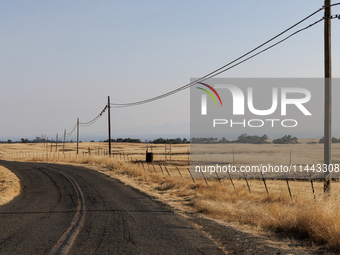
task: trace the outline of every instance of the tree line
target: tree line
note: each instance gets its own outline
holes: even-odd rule
[[[146,143],[161,144],[178,144],[197,143],[201,144],[208,143],[212,144],[213,143],[237,143],[260,144],[268,144],[272,143],[268,140],[268,136],[265,134],[261,136],[255,135],[248,135],[245,133],[239,136],[236,140],[229,140],[224,137],[220,139],[212,137],[208,138],[194,138],[196,137],[191,138],[191,141],[184,138],[169,139],[159,138],[152,141],[145,141]],[[290,135],[286,135],[281,138],[275,139],[272,142],[274,144],[298,144],[298,138]],[[50,143],[56,141],[46,140],[38,137],[33,140],[29,140],[26,138],[22,138],[21,141],[13,142],[10,139],[6,142],[1,140],[0,143]],[[118,138],[116,139],[111,139],[111,142],[130,143],[142,143],[141,139],[127,138]],[[340,143],[340,138],[338,139],[333,137],[332,140],[333,143]],[[323,143],[323,139],[322,137],[318,143]],[[108,140],[100,141],[101,142],[108,142]],[[95,142],[92,139],[91,142]]]
[[[331,142],[332,143],[340,143],[340,137],[339,139],[334,137],[332,137]],[[324,137],[322,137],[319,141],[319,143],[324,143]]]
[[[172,139],[168,139],[158,138],[159,139],[155,139],[152,141],[144,141],[148,143],[159,144],[180,144],[191,143],[185,138],[181,139],[181,138]],[[116,139],[111,139],[111,142],[119,142],[136,143],[141,143],[143,142],[139,139],[134,139],[128,138],[122,139],[124,138],[120,138]],[[110,140],[106,140],[103,142],[107,142]]]
[[[263,136],[254,135],[252,136],[245,133],[239,136],[236,140],[228,140],[224,137],[220,140],[216,138],[211,137],[209,138],[197,138],[193,137],[191,140],[191,143],[201,143],[199,144],[206,143],[238,143],[259,144],[270,144],[271,142],[268,141],[268,137],[265,133]],[[286,135],[281,138],[275,139],[272,142],[272,143],[277,144],[294,144],[298,143],[298,139],[297,137],[293,137],[290,135]]]

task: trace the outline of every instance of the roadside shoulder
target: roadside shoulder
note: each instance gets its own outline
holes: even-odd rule
[[[170,210],[184,217],[188,220],[198,229],[203,232],[222,249],[229,254],[295,254],[299,255],[306,254],[336,254],[320,245],[315,245],[309,240],[303,240],[285,236],[279,234],[259,231],[256,233],[247,227],[225,222],[220,220],[213,219],[195,211],[189,206],[190,202],[184,197],[173,196],[170,192],[158,190],[159,184],[147,183],[131,176],[110,171],[107,167],[91,166],[88,165],[87,168],[97,171],[116,179],[151,198],[153,200],[162,204]]]
[[[19,195],[21,190],[20,185],[20,181],[18,177],[11,171],[4,167],[0,165],[0,206],[9,202]]]

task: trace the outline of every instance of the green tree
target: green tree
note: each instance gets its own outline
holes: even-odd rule
[[[21,138],[22,143],[28,143],[29,142],[27,138]]]
[[[298,139],[297,137],[293,137],[290,135],[286,135],[281,138],[275,139],[273,141],[274,144],[296,144],[298,143]]]

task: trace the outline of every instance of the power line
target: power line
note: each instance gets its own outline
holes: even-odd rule
[[[105,111],[108,107],[108,105],[107,104],[104,108],[95,118],[88,122],[83,123],[79,122],[79,118],[78,117],[77,122],[71,132],[68,133],[67,134],[65,129],[65,137],[67,137],[73,134],[73,133],[77,128],[77,145],[79,141],[79,126],[86,127],[88,127],[95,123],[98,119],[100,119]],[[78,144],[77,146],[77,155],[78,153]]]
[[[75,130],[76,130],[77,124],[77,122],[71,132],[67,133],[66,132],[66,136],[68,136],[72,135]]]
[[[323,8],[332,7],[333,6],[340,5],[340,1],[339,3],[331,4],[332,5],[323,6]]]
[[[281,43],[300,32],[309,28],[324,20],[324,18],[321,19],[295,32],[283,39],[278,42],[251,56],[231,66],[216,73],[205,79],[204,80],[209,79],[207,78],[212,78],[218,75],[235,67],[239,65],[244,62],[245,62],[258,55],[268,50]],[[148,103],[144,101],[137,102],[132,105],[127,105],[129,104],[124,105],[112,104],[110,104],[114,106],[112,107],[119,108],[133,106],[146,103]],[[162,95],[157,98],[157,99],[151,100],[149,102],[154,101],[158,99],[160,99],[170,95]],[[192,85],[185,87],[188,88],[197,83],[198,80],[195,81],[191,83]]]
[[[100,114],[94,118],[91,122],[87,123],[80,123],[82,122],[79,123],[81,127],[86,127],[90,126],[96,122],[101,116],[101,114]]]
[[[306,17],[287,29],[258,46],[250,51],[223,66],[196,80],[188,84],[167,93],[145,100],[129,103],[122,104],[112,103],[105,106],[104,108],[95,118],[88,122],[83,123],[79,122],[82,127],[86,127],[90,126],[96,122],[102,115],[108,107],[113,107],[118,108],[139,105],[151,102],[171,95],[181,91],[185,89],[189,88],[199,82],[204,81],[208,79],[216,76],[241,64],[281,43],[300,32],[301,32],[315,25],[325,19],[325,17],[295,32],[281,40],[266,48],[242,60],[241,59],[249,55],[282,35],[295,27],[324,9],[331,6],[340,5],[340,2],[328,6],[324,6]],[[76,129],[78,125],[79,119],[71,132],[67,133],[65,132],[65,136],[71,136]],[[330,18],[339,18],[339,15],[333,16]]]
[[[108,106],[106,105],[102,111],[93,119],[90,121],[85,123],[79,122],[80,126],[85,127],[91,126],[93,124],[99,119],[100,119],[100,116],[101,118],[103,113],[104,113]]]
[[[179,88],[169,92],[155,97],[140,101],[120,104],[116,103],[111,103],[112,106],[116,108],[126,107],[144,104],[147,103],[158,100],[171,95],[179,92],[192,86],[198,82],[204,81],[215,76],[232,68],[252,58],[282,42],[287,39],[296,34],[314,25],[322,20],[322,19],[296,32],[277,43],[254,55],[234,65],[230,68],[224,69],[227,67],[238,61],[248,55],[252,53],[265,45],[274,40],[295,27],[324,9],[324,7],[314,12],[287,29],[275,36],[243,55],[239,57],[225,65],[194,81],[190,83]]]
[[[321,18],[321,19],[299,30],[295,32],[281,40],[274,44],[255,54],[239,62],[234,65],[223,70],[217,73],[216,73],[212,76],[210,78],[214,77],[226,71],[235,67],[248,60],[249,60],[254,57],[266,51],[283,42],[300,32],[301,32],[311,27],[324,20],[324,18]]]
[[[220,72],[216,72],[207,77],[208,76],[205,76],[201,78],[182,87],[178,89],[162,95],[146,100],[133,103],[123,104],[113,104],[112,102],[111,106],[118,108],[133,106],[143,104],[157,100],[171,95],[180,91],[188,88],[192,86],[200,81],[203,81],[214,77],[235,67],[239,65],[268,50],[281,43],[300,32],[309,28],[315,25],[323,20],[324,18],[321,19],[295,32],[274,44],[266,48],[235,64],[227,68],[221,70],[221,68],[217,70]],[[233,63],[236,61],[233,61],[229,63]]]
[[[336,18],[340,19],[340,14],[338,14],[330,16],[330,19],[335,19]]]

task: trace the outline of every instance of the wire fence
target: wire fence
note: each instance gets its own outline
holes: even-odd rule
[[[150,162],[146,162],[147,145],[139,147],[135,152],[113,151],[110,158],[108,149],[100,146],[83,148],[78,156],[74,150],[69,148],[64,150],[62,149],[56,152],[50,150],[50,146],[46,144],[45,148],[49,148],[46,152],[25,150],[7,153],[1,151],[0,158],[4,159],[21,160],[36,162],[73,163],[90,163],[92,162],[105,164],[105,160],[109,159],[113,162],[120,162],[126,164],[130,164],[137,167],[146,174],[156,174],[164,177],[175,178],[190,180],[194,186],[198,184],[210,185],[217,182],[222,185],[228,186],[234,189],[242,187],[250,193],[257,192],[262,192],[268,195],[278,192],[278,186],[280,186],[280,191],[285,193],[291,197],[300,195],[303,192],[307,192],[313,195],[315,200],[318,192],[322,196],[322,180],[310,179],[306,178],[302,180],[283,179],[277,180],[267,179],[261,174],[262,178],[254,178],[243,172],[243,178],[236,178],[230,175],[223,177],[217,172],[213,173],[199,172],[200,176],[194,176],[190,171],[190,151],[183,148],[177,148],[173,145],[173,150],[171,151],[172,161],[166,160],[167,154],[164,145],[153,146],[154,161]],[[232,148],[229,155],[230,160],[237,161],[240,154]],[[291,150],[286,154],[286,160],[292,163],[292,155]],[[305,187],[301,191],[301,185]],[[309,188],[305,185],[309,183]],[[293,158],[298,158],[293,155]]]

